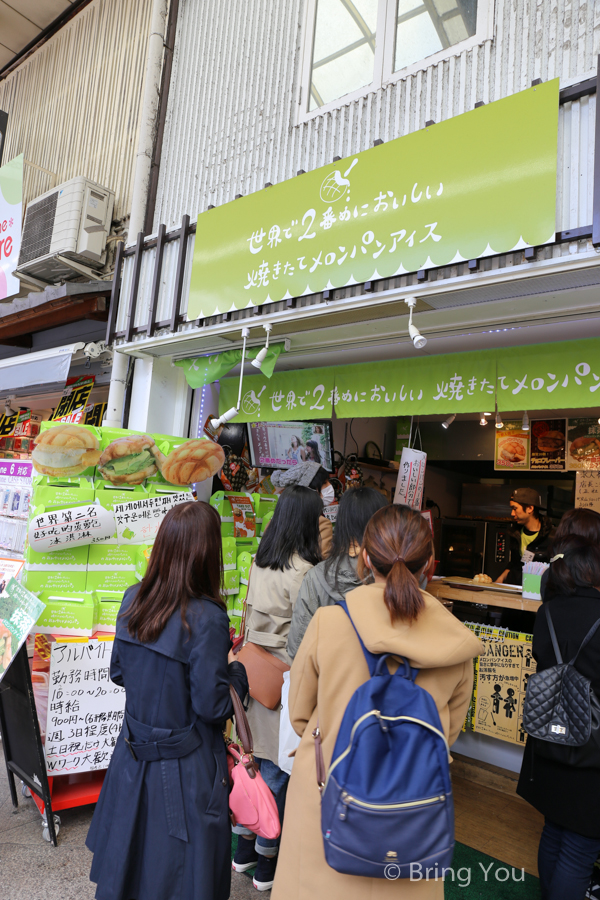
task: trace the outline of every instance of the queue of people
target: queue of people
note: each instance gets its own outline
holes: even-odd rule
[[[435,703],[439,735],[447,748],[457,739],[471,698],[474,658],[483,650],[477,637],[425,589],[435,566],[431,530],[419,512],[389,504],[382,494],[367,487],[348,490],[340,500],[335,533],[322,513],[329,498],[328,485],[315,461],[304,461],[284,488],[250,573],[244,643],[270,655],[280,669],[291,667],[288,715],[299,740],[290,777],[279,765],[280,707],[261,704],[244,666],[231,652],[226,609],[221,596],[222,556],[218,515],[204,502],[181,504],[169,512],[161,526],[144,580],[126,592],[118,622],[110,678],[127,690],[126,716],[86,842],[94,854],[91,878],[97,885],[96,900],[224,900],[229,896],[231,866],[239,873],[255,867],[253,882],[258,891],[272,889],[273,900],[349,900],[380,896],[444,898],[444,881],[367,877],[328,863],[321,827],[322,792],[327,771],[349,702],[373,674],[370,661],[386,655],[385,672],[408,678]],[[540,739],[528,737],[518,791],[546,817],[538,857],[543,900],[583,900],[600,847],[600,732],[594,730],[584,757],[554,754]],[[543,587],[544,606],[550,611],[563,659],[571,660],[600,615],[600,515],[584,509],[567,513],[554,535],[539,517],[539,503],[522,489],[514,494],[516,524],[521,524],[521,547],[543,542],[551,562]],[[230,864],[229,777],[222,731],[233,714],[231,687],[247,706],[256,767],[274,796],[283,830],[280,839],[259,837],[244,825],[236,824],[237,848]],[[547,617],[539,613],[532,643],[538,673],[557,665]],[[577,657],[577,670],[589,678],[594,694],[600,697],[600,627]]]

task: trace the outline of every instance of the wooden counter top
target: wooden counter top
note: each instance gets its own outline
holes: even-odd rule
[[[455,585],[447,584],[442,581],[431,581],[426,589],[429,593],[441,600],[454,600],[477,604],[535,612],[540,608],[541,601],[523,598],[520,593],[507,591],[487,590],[474,585],[475,590],[466,587],[462,588]]]

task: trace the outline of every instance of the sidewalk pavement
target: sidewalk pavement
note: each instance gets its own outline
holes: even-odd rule
[[[20,783],[17,779],[19,805],[16,810],[12,807],[3,751],[0,752],[0,900],[94,900],[95,886],[88,880],[92,856],[85,846],[85,840],[92,816],[94,807],[90,806],[60,811],[61,823],[57,849],[43,839],[41,817],[33,801],[22,797]],[[231,900],[268,900],[270,892],[259,894],[252,886],[251,878],[232,872]]]

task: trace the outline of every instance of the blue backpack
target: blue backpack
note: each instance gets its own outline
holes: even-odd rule
[[[342,873],[359,876],[394,879],[426,877],[426,869],[442,874],[442,869],[451,865],[454,846],[454,810],[449,768],[449,750],[434,700],[427,691],[415,684],[418,669],[411,669],[406,659],[393,676],[385,665],[389,654],[376,655],[367,651],[350,616],[345,602],[340,602],[356,632],[369,667],[371,678],[356,690],[345,711],[322,792],[321,821],[326,860],[329,866]],[[318,726],[315,730],[318,780],[322,783],[324,770]]]

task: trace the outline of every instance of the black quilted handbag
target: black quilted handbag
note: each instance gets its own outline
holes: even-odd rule
[[[600,703],[593,690],[590,681],[575,668],[575,663],[579,655],[595,634],[600,624],[599,618],[588,632],[573,659],[567,663],[563,663],[549,609],[545,604],[544,609],[557,662],[554,666],[529,677],[523,711],[523,728],[531,737],[536,738],[535,750],[539,755],[557,762],[577,767],[600,767]]]

